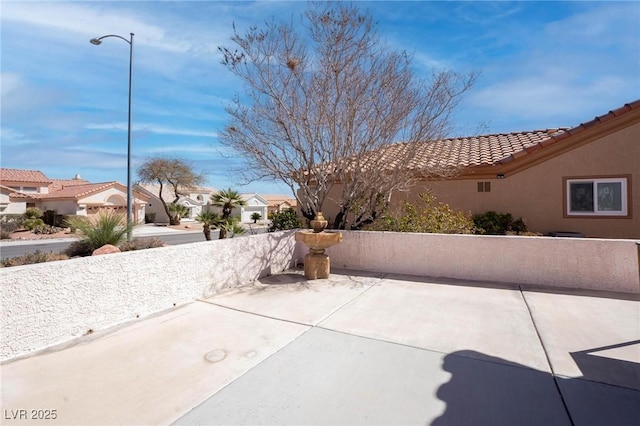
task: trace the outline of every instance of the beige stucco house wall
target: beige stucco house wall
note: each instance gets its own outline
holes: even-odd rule
[[[69,196],[57,198],[55,192],[48,195],[48,197],[40,199],[37,205],[41,210],[52,210],[61,215],[71,215],[90,216],[97,215],[100,211],[109,210],[114,210],[126,215],[127,209],[127,198],[126,187],[116,183],[110,187],[90,193],[85,196],[78,196],[71,198]],[[134,223],[140,223],[144,218],[144,207],[147,201],[146,197],[137,191],[133,191],[133,215],[132,219]]]
[[[640,239],[640,148],[640,121],[566,152],[520,170],[505,174],[504,179],[468,178],[424,184],[416,192],[427,187],[431,188],[439,199],[458,209],[481,213],[491,210],[510,213],[516,218],[522,217],[529,230],[546,234],[555,231],[568,231],[581,233],[588,237],[621,238]],[[568,217],[566,213],[565,190],[565,178],[586,177],[614,177],[628,176],[629,182],[628,194],[630,198],[629,213],[626,217],[610,217],[596,216]],[[478,192],[478,182],[490,182],[491,192]]]
[[[0,184],[0,215],[3,214],[11,215],[20,214],[24,214],[26,210],[26,197],[11,196],[16,192],[11,188]]]
[[[510,213],[516,218],[522,218],[530,231],[546,234],[553,232],[578,232],[588,237],[640,239],[640,101],[636,101],[573,128],[560,130],[556,132],[550,131],[547,139],[510,152],[502,158],[478,165],[464,167],[453,179],[420,182],[409,192],[394,195],[394,202],[404,199],[415,201],[419,193],[430,190],[442,201],[454,208],[474,213],[482,213],[493,210],[502,213]],[[623,197],[626,204],[625,213],[617,216],[609,216],[602,214],[578,215],[568,212],[568,185],[566,179],[622,179],[626,185]],[[336,217],[338,209],[335,200],[340,200],[341,185],[336,184],[329,195],[329,201],[323,207],[324,216],[330,220]]]

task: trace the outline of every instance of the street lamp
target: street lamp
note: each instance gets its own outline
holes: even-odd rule
[[[128,110],[128,128],[127,151],[127,228],[128,226],[127,240],[131,242],[132,236],[132,192],[131,169],[131,132],[132,110],[132,76],[133,54],[133,39],[134,33],[130,33],[130,40],[118,35],[111,34],[96,38],[91,39],[90,43],[94,45],[100,45],[103,39],[111,37],[119,38],[129,44],[130,48],[129,75]]]

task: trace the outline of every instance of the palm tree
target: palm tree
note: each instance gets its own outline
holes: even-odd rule
[[[242,235],[246,233],[246,229],[244,227],[237,223],[232,223],[227,226],[227,230],[231,233],[231,238],[232,238],[237,235]]]
[[[182,217],[188,214],[189,210],[186,206],[176,203],[172,203],[168,205],[168,209],[170,213],[170,225],[179,225]]]
[[[241,197],[240,193],[230,188],[226,190],[220,190],[218,193],[211,195],[211,200],[213,205],[222,208],[222,220],[226,222],[229,219],[234,208],[240,207],[246,205],[246,201]],[[219,239],[226,239],[227,229],[221,226]]]
[[[207,241],[211,240],[211,228],[215,229],[221,227],[222,223],[220,216],[216,213],[211,212],[207,211],[202,211],[195,219],[203,224],[203,231],[205,238]]]

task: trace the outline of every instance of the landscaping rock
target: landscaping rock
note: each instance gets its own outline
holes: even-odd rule
[[[92,256],[108,254],[121,252],[121,251],[118,247],[108,244],[107,244],[93,251]]]

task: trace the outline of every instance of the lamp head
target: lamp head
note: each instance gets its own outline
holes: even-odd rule
[[[103,42],[101,40],[97,38],[94,38],[90,40],[90,43],[94,45],[99,45]]]

